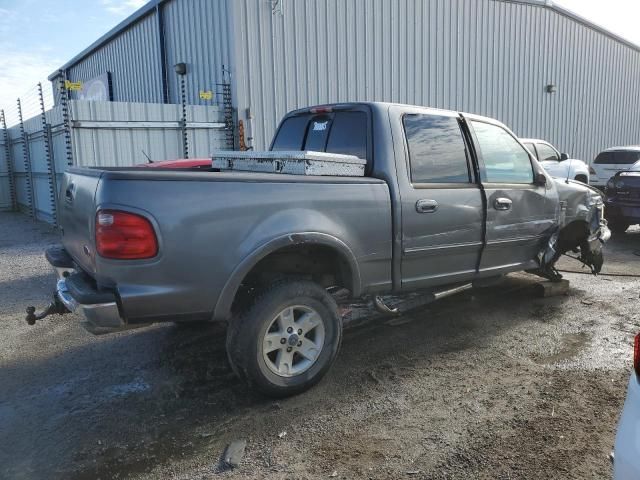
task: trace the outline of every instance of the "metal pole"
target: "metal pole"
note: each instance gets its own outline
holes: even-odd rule
[[[36,218],[35,213],[32,170],[31,165],[28,144],[28,137],[25,131],[22,112],[22,107],[20,97],[17,100],[17,105],[19,120],[20,131],[22,140],[23,154],[24,165],[26,177],[25,178],[25,188],[27,195],[27,200],[29,209],[29,213],[32,218]]]
[[[16,190],[15,179],[13,171],[13,158],[11,158],[11,147],[9,135],[9,130],[7,130],[7,118],[5,115],[4,110],[0,110],[0,120],[2,123],[2,129],[4,141],[4,155],[7,160],[7,176],[9,179],[9,194],[11,202],[11,210],[16,210]]]
[[[9,184],[11,207],[12,211],[16,209],[16,196],[13,163],[11,152],[10,140],[6,123],[5,110],[0,110],[0,118],[2,126],[5,151],[5,156],[7,164],[7,171]]]
[[[70,109],[70,105],[69,94],[65,84],[66,79],[66,75],[61,69],[58,76],[59,80],[60,103],[61,103],[63,125],[65,138],[65,148],[67,163],[68,167],[73,165],[72,143],[71,136]]]
[[[49,183],[50,202],[50,206],[52,214],[53,224],[57,227],[58,225],[57,212],[57,185],[55,169],[55,161],[53,157],[52,141],[50,125],[47,123],[42,86],[42,85],[39,81],[38,86],[38,91],[40,106],[40,112],[42,125],[44,148],[45,158]]]
[[[183,148],[183,153],[185,159],[189,158],[187,128],[186,93],[185,80],[185,76],[183,73],[180,77],[181,101],[182,117],[181,121],[181,125]]]

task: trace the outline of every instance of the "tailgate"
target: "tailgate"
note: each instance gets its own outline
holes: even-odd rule
[[[72,168],[65,173],[60,190],[59,207],[59,220],[62,232],[62,242],[65,248],[79,266],[88,273],[95,273],[94,223],[95,219],[95,193],[103,172],[99,170]]]

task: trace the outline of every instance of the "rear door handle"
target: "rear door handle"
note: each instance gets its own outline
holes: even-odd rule
[[[499,197],[501,198],[496,198],[494,202],[494,207],[496,210],[500,210],[504,211],[506,210],[510,210],[512,205],[512,200],[508,199],[509,198]]]
[[[427,199],[421,199],[416,202],[415,208],[418,213],[432,213],[436,212],[438,208],[438,204],[435,200]]]

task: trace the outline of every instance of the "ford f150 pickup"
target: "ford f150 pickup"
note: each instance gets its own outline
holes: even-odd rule
[[[507,127],[492,119],[462,113],[386,103],[346,103],[301,109],[285,115],[271,144],[271,151],[306,151],[348,155],[366,160],[363,176],[312,176],[269,173],[133,168],[71,168],[65,173],[61,188],[59,216],[62,246],[49,249],[45,255],[60,275],[53,302],[43,313],[28,307],[28,323],[52,313],[82,312],[90,332],[103,333],[164,321],[186,322],[227,321],[227,352],[234,371],[249,384],[272,396],[290,395],[311,387],[326,373],[338,352],[342,336],[342,318],[332,293],[338,288],[349,291],[352,298],[370,297],[384,310],[378,295],[420,291],[433,298],[523,269],[554,280],[560,276],[553,266],[561,254],[572,250],[597,273],[603,264],[601,244],[609,238],[600,193],[578,182],[553,180]]]

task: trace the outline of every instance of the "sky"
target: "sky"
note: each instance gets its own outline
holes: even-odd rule
[[[15,98],[26,93],[33,94],[35,85],[40,81],[48,87],[46,77],[141,6],[145,4],[147,0],[0,0],[0,108],[15,108]],[[553,0],[558,4],[577,13],[635,43],[640,45],[640,0]]]
[[[46,80],[49,75],[144,4],[147,0],[0,0],[0,108],[11,109],[15,107],[17,97],[26,93],[33,94],[35,85],[40,81],[47,87],[51,84]],[[30,113],[32,105],[28,103],[26,115]]]

